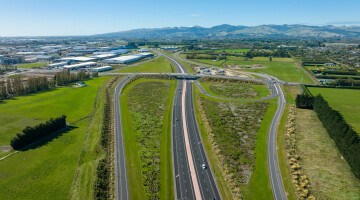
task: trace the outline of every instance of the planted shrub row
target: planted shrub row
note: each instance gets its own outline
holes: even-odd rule
[[[11,140],[11,145],[13,149],[18,150],[31,144],[49,135],[66,127],[66,117],[67,116],[63,115],[59,117],[54,119],[55,118],[49,118],[51,119],[44,123],[41,123],[33,127],[29,127],[29,126],[22,130],[22,133],[17,133],[15,137]]]

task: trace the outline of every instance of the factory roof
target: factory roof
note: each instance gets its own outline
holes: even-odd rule
[[[78,68],[87,66],[96,64],[96,62],[86,62],[82,63],[76,64],[64,66],[64,68],[69,69]]]

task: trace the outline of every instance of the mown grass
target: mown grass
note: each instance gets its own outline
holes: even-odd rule
[[[24,64],[16,66],[19,68],[28,68],[39,67],[47,65],[47,63],[32,63],[30,64]]]
[[[292,82],[313,83],[313,80],[305,73],[300,69],[296,66],[292,58],[273,58],[273,61],[269,62],[269,58],[263,57],[256,57],[252,59],[247,59],[243,57],[227,57],[226,62],[222,61],[215,61],[203,59],[192,59],[195,61],[206,64],[228,68],[226,67],[237,65],[250,67],[251,66],[257,64],[264,66],[264,68],[260,69],[247,69],[245,68],[240,70],[262,73],[266,73],[272,75],[281,79],[282,80]]]
[[[268,96],[270,94],[269,91],[266,86],[262,85],[254,85],[242,83],[222,83],[204,82],[200,82],[200,83],[206,91],[207,92],[211,95],[225,98],[244,99],[252,99],[264,97]]]
[[[109,77],[100,77],[85,82],[87,87],[78,88],[70,87],[62,87],[39,93],[30,94],[30,95],[16,97],[11,99],[2,101],[0,104],[0,145],[8,145],[11,139],[16,133],[21,131],[26,126],[31,126],[47,120],[52,117],[57,117],[63,114],[67,115],[67,122],[72,122],[88,115],[91,113],[98,86]]]
[[[119,70],[114,72],[115,73],[166,73],[175,72],[175,68],[172,63],[163,57],[162,57],[155,59],[155,60],[140,64],[139,65]]]
[[[166,199],[174,199],[172,168],[171,149],[171,118],[172,102],[175,86],[175,81],[171,81],[171,86],[167,85],[168,81],[163,80],[145,79],[140,79],[130,84],[124,89],[123,94],[120,98],[123,126],[128,180],[130,197],[134,199],[148,199],[152,197],[158,197]],[[148,171],[154,176],[149,177],[152,181],[147,180]],[[148,186],[153,186],[151,191]],[[157,192],[157,187],[160,190]]]
[[[75,128],[45,142],[38,143],[35,147],[25,151],[20,152],[0,161],[0,199],[68,199],[70,189],[77,163],[80,154],[81,148],[85,135],[89,119],[85,119],[72,125]]]
[[[300,162],[304,173],[309,179],[311,186],[310,190],[317,199],[336,199],[340,200],[345,199],[349,200],[354,199],[360,199],[360,182],[352,173],[346,161],[343,159],[334,142],[329,136],[322,124],[317,117],[315,112],[313,110],[297,109],[296,120],[296,131],[297,151],[301,158]]]
[[[0,199],[68,199],[76,170],[89,123],[89,117],[76,122],[71,125],[70,129],[61,134],[57,135],[39,143],[27,150],[20,152],[0,161]],[[43,121],[52,116],[57,116],[61,114],[67,114],[69,121],[74,121],[88,115],[92,110],[97,89],[100,84],[109,78],[107,76],[86,81],[88,87],[80,88],[76,88],[68,87],[24,97],[17,97],[17,100],[8,100],[3,104],[0,105],[2,114],[6,117],[5,112],[7,112],[20,120],[24,119],[43,118],[32,121],[37,125],[37,121]],[[85,193],[91,193],[91,190],[86,190]],[[94,174],[85,174],[89,176],[94,176]],[[18,125],[17,129],[22,129]],[[12,110],[16,111],[13,114]],[[78,98],[78,100],[73,99]]]
[[[352,126],[357,133],[360,133],[360,124],[359,120],[360,106],[360,90],[350,89],[325,88],[315,87],[307,87],[314,96],[321,94],[333,109],[339,112],[345,118],[346,122]]]

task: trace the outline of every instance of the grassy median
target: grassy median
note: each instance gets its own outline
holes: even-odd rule
[[[168,81],[151,79],[140,79],[131,83],[124,89],[123,94],[120,98],[124,135],[126,159],[127,163],[127,171],[130,197],[134,199],[151,199],[155,198],[170,199],[174,199],[174,190],[172,168],[171,145],[171,115],[173,98],[176,85],[176,81],[171,81],[171,86],[169,86]]]

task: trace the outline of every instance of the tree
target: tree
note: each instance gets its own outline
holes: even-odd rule
[[[270,55],[269,59],[270,63],[272,61],[272,57]]]

